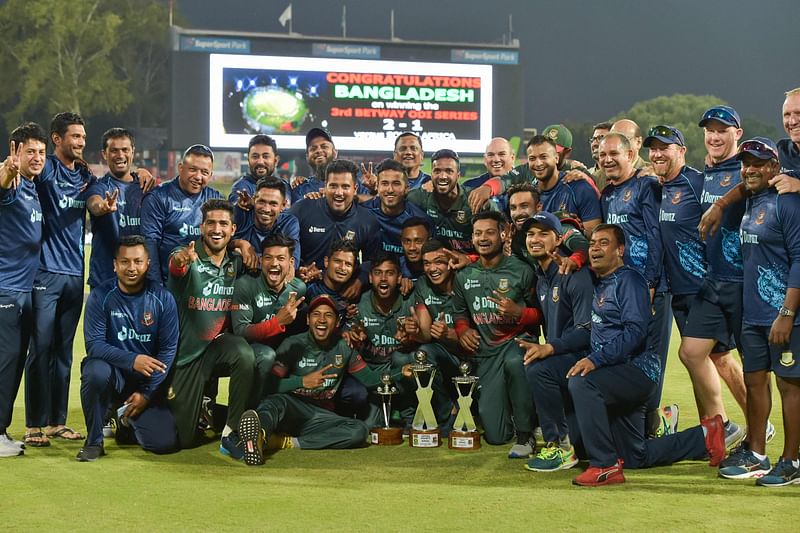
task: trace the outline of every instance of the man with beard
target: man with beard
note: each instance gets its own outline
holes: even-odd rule
[[[289,276],[294,270],[293,241],[279,233],[268,236],[263,242],[261,260],[262,268],[260,276],[242,276],[235,283],[231,313],[231,320],[233,333],[247,340],[253,348],[259,380],[254,392],[256,403],[263,397],[262,386],[275,360],[275,350],[283,339],[290,335],[301,331],[295,323],[300,308],[305,298],[306,286],[299,278]]]
[[[677,128],[659,124],[651,129],[644,141],[644,146],[649,149],[649,158],[656,174],[662,182],[662,192],[659,217],[664,255],[664,271],[667,276],[672,297],[671,306],[679,332],[683,338],[689,311],[707,272],[707,265],[704,245],[700,239],[697,227],[701,214],[701,196],[703,185],[703,173],[685,165],[686,148],[683,135]],[[731,373],[723,370],[729,365],[738,366],[738,362],[728,353],[729,347],[725,344],[717,343],[709,357],[701,360],[689,360],[684,362],[691,379],[700,417],[712,417],[718,413],[727,420],[722,398],[719,377],[727,378]],[[744,382],[740,372],[735,382],[727,384],[734,397],[745,411]],[[718,373],[716,366],[724,369]],[[674,415],[674,406],[669,413]]]
[[[421,166],[424,156],[421,138],[416,134],[412,132],[405,132],[396,137],[393,158],[402,164],[406,171],[408,178],[408,189],[411,190],[418,188],[430,181],[431,176],[421,170]]]
[[[460,177],[459,158],[457,153],[448,149],[443,149],[436,152],[431,156],[432,166],[432,177],[431,182],[434,189],[430,192],[421,189],[415,189],[408,194],[408,200],[424,210],[431,219],[435,228],[434,235],[448,244],[451,250],[468,254],[474,253],[471,236],[472,232],[471,218],[472,214],[465,189],[459,182]]]
[[[800,355],[800,319],[795,315],[800,303],[800,197],[796,193],[781,195],[768,184],[780,172],[779,151],[771,140],[760,136],[741,143],[736,157],[741,163],[741,177],[750,195],[741,224],[741,231],[744,274],[744,298],[749,304],[744,307],[741,337],[747,399],[748,434],[741,446],[720,464],[720,476],[730,479],[757,478],[756,485],[777,487],[800,483],[800,464],[797,457],[800,444],[800,367],[796,363]],[[784,447],[780,458],[771,469],[766,452],[766,426],[772,403],[770,370],[775,374],[783,408],[784,434]]]
[[[373,388],[380,384],[381,375],[371,370],[358,352],[349,346],[339,333],[339,322],[334,302],[324,294],[313,299],[309,305],[308,321],[309,331],[291,337],[283,342],[278,349],[278,362],[272,371],[280,377],[279,394],[270,395],[261,402],[256,410],[249,410],[242,415],[238,430],[244,462],[252,467],[264,463],[263,448],[270,435],[277,432],[292,436],[291,447],[303,449],[344,449],[366,446],[368,427],[362,420],[337,415],[333,411],[334,398],[346,375],[352,376],[366,387]]]
[[[430,225],[428,217],[424,218],[411,218],[406,220],[403,224],[401,230],[400,238],[403,254],[400,258],[401,273],[404,279],[414,282],[424,274],[424,269],[422,253],[422,249],[424,245],[430,238]]]
[[[227,252],[227,247],[236,228],[233,222],[233,207],[225,200],[214,198],[202,205],[201,212],[200,238],[175,251],[169,259],[169,276],[168,287],[176,299],[180,324],[180,339],[168,398],[176,421],[179,444],[182,449],[198,444],[197,429],[205,385],[213,377],[230,375],[227,425],[223,432],[221,447],[229,450],[235,447],[238,438],[230,429],[236,428],[251,396],[254,384],[255,366],[253,350],[245,340],[229,332],[229,315],[236,277],[243,272],[241,257]]]
[[[208,186],[212,176],[214,155],[210,148],[201,144],[195,144],[186,149],[178,166],[178,177],[163,184],[145,197],[141,212],[141,231],[147,242],[151,265],[148,274],[149,278],[160,283],[166,283],[169,272],[169,256],[176,247],[183,246],[196,239],[200,235],[201,207],[206,201],[222,197],[218,191]]]
[[[249,142],[247,155],[248,159],[249,173],[243,176],[233,184],[228,198],[231,203],[252,207],[253,197],[257,189],[258,181],[265,178],[272,177],[280,182],[284,189],[284,198],[291,198],[291,187],[288,182],[276,176],[275,171],[280,161],[275,140],[267,135],[259,134],[252,137]]]
[[[299,234],[299,222],[295,216],[284,210],[286,206],[285,186],[281,181],[272,177],[268,177],[258,181],[253,203],[253,209],[249,211],[244,210],[236,203],[235,208],[235,223],[237,228],[233,241],[246,240],[260,256],[264,239],[277,234],[281,234],[293,241],[294,268],[299,266],[301,256]]]
[[[403,249],[401,243],[401,229],[404,222],[409,219],[414,218],[430,219],[423,210],[412,203],[407,201],[406,196],[409,190],[407,173],[403,165],[394,159],[386,159],[377,166],[375,171],[377,183],[377,197],[366,202],[362,205],[372,212],[380,225],[380,239],[384,251],[396,254],[403,254]]]
[[[139,173],[132,171],[132,163],[135,152],[134,136],[129,130],[121,128],[113,128],[106,131],[101,138],[102,156],[109,168],[108,173],[94,182],[88,189],[87,208],[90,214],[92,237],[92,244],[89,271],[88,284],[92,289],[107,280],[116,278],[113,268],[113,255],[120,237],[140,234],[141,212],[143,197],[155,181],[146,170]],[[146,181],[147,186],[143,189],[142,184]]]
[[[36,123],[24,123],[12,131],[9,141],[10,154],[0,166],[0,219],[4,221],[0,227],[0,344],[3,348],[0,352],[0,457],[10,457],[24,454],[23,443],[9,436],[8,431],[12,418],[14,404],[22,377],[33,321],[31,300],[34,280],[39,264],[43,223],[42,208],[40,204],[34,180],[44,169],[46,159],[47,137],[42,128]],[[38,443],[45,440],[40,430],[26,436],[26,440]]]
[[[515,257],[503,255],[506,223],[502,214],[495,212],[486,212],[474,216],[472,237],[479,259],[456,274],[454,285],[453,308],[455,328],[461,347],[475,363],[475,371],[480,380],[481,388],[478,400],[478,409],[484,428],[486,441],[491,444],[507,443],[516,435],[516,442],[509,452],[509,458],[528,458],[534,451],[532,419],[533,406],[522,360],[523,351],[516,342],[516,337],[524,333],[526,327],[540,323],[541,313],[532,307],[533,271],[529,266]]]
[[[379,234],[376,230],[378,223],[374,215],[366,208],[354,202],[357,168],[350,160],[335,160],[325,167],[326,176],[324,198],[310,199],[295,203],[290,211],[299,221],[302,265],[309,266],[313,263],[319,268],[323,267],[323,259],[334,240],[342,238],[353,241],[360,252],[363,261],[368,262],[380,248]],[[363,266],[360,276],[354,277],[341,294],[348,299],[356,299],[366,284],[369,270],[367,265]]]
[[[87,354],[81,366],[81,401],[88,434],[86,440],[77,457],[80,462],[92,462],[105,454],[102,429],[107,409],[122,405],[126,408],[120,418],[122,426],[117,428],[117,442],[125,442],[123,434],[127,433],[146,450],[161,454],[174,451],[177,443],[174,419],[167,406],[165,390],[162,385],[172,366],[179,336],[177,308],[173,296],[160,285],[146,279],[149,260],[143,236],[121,236],[113,262],[117,279],[103,282],[91,292],[86,304],[84,326]]]
[[[594,165],[587,170],[593,178],[599,191],[602,191],[606,183],[606,177],[599,163],[599,145],[602,140],[610,131],[612,126],[612,122],[602,122],[594,125],[592,135],[589,140],[592,157]]]
[[[343,290],[351,280],[358,267],[358,249],[351,240],[339,239],[332,243],[331,247],[324,259],[324,269],[319,280],[309,284],[307,288],[307,301],[312,300],[320,295],[327,295],[335,302],[337,312],[342,323],[348,318],[355,315],[360,295],[353,299],[349,299],[342,296]]]
[[[597,277],[593,297],[591,314],[592,322],[589,353],[574,364],[567,373],[569,392],[573,402],[582,440],[589,458],[589,468],[572,480],[573,484],[581,486],[601,486],[625,482],[623,466],[636,469],[669,464],[686,459],[710,458],[710,466],[716,466],[724,456],[724,426],[720,415],[700,421],[702,425],[659,438],[647,439],[645,429],[646,405],[655,394],[661,370],[658,355],[649,349],[647,343],[647,325],[650,308],[649,288],[643,276],[624,262],[625,234],[621,227],[611,224],[602,224],[596,228],[591,237],[589,250],[591,266]],[[601,162],[605,158],[601,144]]]

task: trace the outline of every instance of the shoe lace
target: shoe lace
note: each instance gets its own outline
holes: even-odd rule
[[[540,450],[539,455],[540,459],[548,460],[556,458],[559,456],[560,448],[555,444],[549,443],[546,447]]]

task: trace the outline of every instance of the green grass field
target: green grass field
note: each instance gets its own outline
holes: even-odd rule
[[[534,474],[523,469],[523,461],[506,459],[507,446],[486,446],[476,452],[452,452],[444,448],[429,450],[400,446],[341,451],[283,450],[271,456],[263,467],[246,467],[219,454],[217,442],[166,456],[151,455],[135,447],[118,447],[112,439],[105,444],[108,455],[95,463],[79,463],[74,459],[81,442],[54,441],[51,447],[28,449],[23,457],[0,459],[0,516],[5,527],[13,531],[55,529],[134,531],[220,531],[235,530],[328,531],[557,530],[738,530],[797,531],[786,517],[795,516],[800,494],[797,486],[775,489],[756,488],[752,482],[721,481],[705,462],[687,462],[674,466],[627,472],[625,485],[594,489],[574,487],[570,482],[582,467],[551,474]],[[681,408],[681,428],[696,424],[697,416],[689,380],[677,356],[677,337],[674,333],[662,403],[678,403]],[[79,365],[84,352],[81,324],[76,338],[68,424],[80,431],[85,430],[79,397]],[[783,439],[779,400],[776,396],[772,419],[779,431],[768,450],[773,461],[779,456]],[[24,392],[20,391],[10,433],[19,438],[24,432]],[[733,419],[743,423],[743,416],[726,391],[726,406]],[[222,383],[222,401],[228,384]]]

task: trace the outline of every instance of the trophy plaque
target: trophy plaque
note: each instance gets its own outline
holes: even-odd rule
[[[432,386],[436,371],[433,365],[427,362],[427,353],[419,349],[414,356],[415,362],[411,366],[417,386],[416,394],[418,403],[409,436],[409,446],[420,448],[432,448],[440,446],[440,433],[432,405],[432,397],[433,393]],[[427,383],[423,384],[427,376]]]
[[[392,411],[391,408],[392,396],[397,394],[398,390],[393,384],[390,374],[385,373],[381,375],[381,385],[378,386],[376,391],[381,397],[383,420],[385,424],[381,427],[375,427],[370,430],[370,440],[373,445],[396,445],[403,443],[403,429],[398,427],[391,427],[390,423]]]
[[[466,451],[480,449],[480,435],[477,429],[475,421],[471,411],[472,399],[479,377],[470,375],[471,368],[469,362],[463,362],[459,367],[460,375],[452,378],[458,394],[458,412],[452,429],[449,434],[448,447],[453,450]]]

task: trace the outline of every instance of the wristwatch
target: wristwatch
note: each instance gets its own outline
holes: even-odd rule
[[[796,312],[789,309],[783,306],[781,306],[778,311],[778,315],[782,317],[794,317],[796,314]]]

